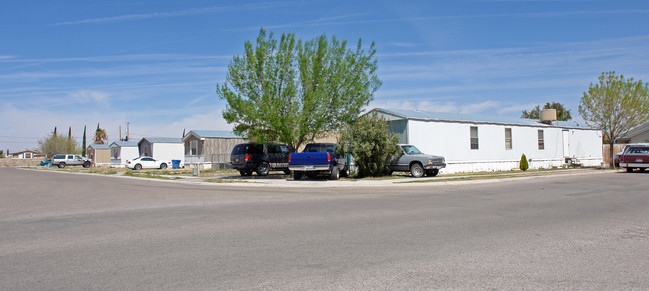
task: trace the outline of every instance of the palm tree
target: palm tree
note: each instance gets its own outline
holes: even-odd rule
[[[95,144],[105,144],[107,141],[108,140],[106,131],[105,129],[101,129],[98,124],[95,134],[94,141]]]

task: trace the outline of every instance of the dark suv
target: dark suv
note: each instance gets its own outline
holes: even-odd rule
[[[288,163],[289,150],[287,146],[283,144],[273,143],[256,143],[251,142],[247,143],[239,144],[233,148],[230,161],[233,168],[239,171],[242,176],[250,176],[254,170],[259,176],[266,176],[272,170],[284,171],[285,174],[289,174]]]

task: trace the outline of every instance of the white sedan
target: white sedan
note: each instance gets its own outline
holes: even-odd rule
[[[162,169],[166,169],[170,163],[165,161],[156,160],[150,157],[138,157],[131,160],[127,160],[126,165],[127,168],[135,170],[139,170],[143,168]]]

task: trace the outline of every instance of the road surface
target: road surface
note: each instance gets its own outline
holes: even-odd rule
[[[430,289],[449,288],[472,289],[649,289],[649,173],[604,172],[591,174],[517,179],[503,183],[428,184],[400,186],[334,188],[318,187],[303,188],[274,186],[261,187],[221,184],[205,186],[94,175],[87,175],[8,168],[0,168],[0,290],[83,289],[201,289]]]

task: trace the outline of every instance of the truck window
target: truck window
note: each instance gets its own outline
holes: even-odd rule
[[[268,151],[270,154],[274,154],[281,153],[280,148],[278,144],[269,144],[268,147]]]

